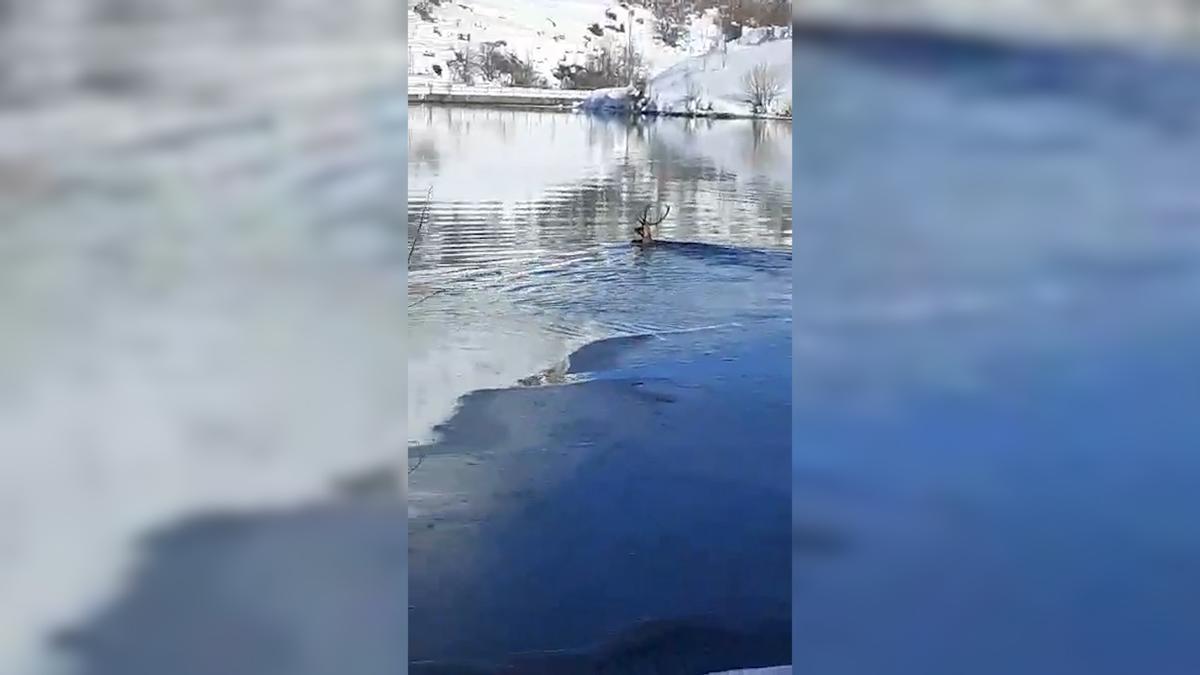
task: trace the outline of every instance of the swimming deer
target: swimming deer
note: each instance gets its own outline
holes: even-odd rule
[[[654,204],[647,204],[642,214],[638,219],[639,226],[635,227],[633,231],[640,237],[630,243],[645,245],[653,244],[654,240],[652,232],[652,228],[663,222],[670,212],[670,205],[667,205],[666,209],[662,216],[656,220],[650,220],[650,211]]]

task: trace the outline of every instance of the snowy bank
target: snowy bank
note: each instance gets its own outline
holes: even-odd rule
[[[686,58],[649,81],[643,93],[632,86],[594,90],[578,107],[585,112],[616,114],[650,114],[704,117],[790,117],[792,104],[791,71],[792,43],[790,39],[771,41],[749,47],[730,42],[727,51]]]
[[[728,52],[688,58],[663,72],[648,83],[645,110],[650,113],[702,116],[732,116],[741,117],[790,115],[792,102],[791,71],[792,40],[776,40],[753,46],[729,45]],[[751,87],[747,84],[750,79],[757,79],[757,87]],[[759,90],[756,96],[751,92],[752,88]]]

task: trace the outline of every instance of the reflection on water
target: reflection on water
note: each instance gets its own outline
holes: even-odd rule
[[[1197,485],[1200,388],[1200,200],[1191,167],[1200,155],[1200,67],[1099,54],[1040,54],[991,48],[960,54],[963,45],[865,41],[797,55],[799,160],[794,411],[794,660],[822,673],[1187,673],[1200,667],[1190,646],[1200,588],[1200,541],[1193,523]]]
[[[674,120],[632,124],[571,114],[422,107],[412,109],[409,122],[409,236],[412,243],[424,218],[410,268],[411,327],[409,426],[411,441],[425,440],[433,426],[448,416],[458,396],[479,388],[506,386],[559,362],[574,348],[598,338],[684,328],[720,321],[740,302],[750,311],[755,297],[697,297],[683,277],[674,285],[653,286],[624,269],[632,228],[647,203],[672,206],[658,236],[666,239],[782,249],[791,244],[790,125],[747,121],[693,122]]]
[[[734,667],[788,662],[788,361],[791,321],[791,125],[770,123],[603,120],[572,114],[420,108],[410,117],[410,241],[416,244],[410,276],[409,477],[410,648],[415,672],[468,672],[463,663],[478,660],[489,673],[509,664],[536,672],[712,672]],[[647,204],[672,207],[653,248],[631,247],[632,228]],[[528,376],[550,368],[544,380]]]

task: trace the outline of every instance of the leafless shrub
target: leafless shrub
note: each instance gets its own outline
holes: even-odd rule
[[[532,58],[528,55],[523,59],[511,53],[504,48],[504,43],[486,43],[480,54],[480,72],[490,80],[501,80],[513,86],[526,87],[546,87],[546,79],[538,73],[533,64]]]
[[[588,56],[584,65],[560,65],[555,74],[565,88],[597,89],[644,83],[645,64],[643,55],[639,51],[622,46],[607,45]]]
[[[469,43],[454,52],[454,58],[446,63],[453,80],[469,85],[474,84],[478,60],[478,51]]]
[[[527,55],[524,60],[510,55],[508,62],[508,72],[512,86],[523,87],[547,87],[547,81],[535,68],[531,57]]]
[[[777,99],[782,92],[784,87],[782,79],[777,70],[766,63],[758,63],[743,78],[742,82],[744,99],[752,108],[755,113],[765,113]]]
[[[454,58],[446,63],[453,80],[468,85],[473,85],[478,77],[488,81],[498,82],[503,81],[515,86],[528,87],[547,87],[546,79],[539,74],[528,56],[523,59],[509,52],[504,41],[468,43],[455,52]]]

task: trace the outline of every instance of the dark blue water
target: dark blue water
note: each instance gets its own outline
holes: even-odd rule
[[[410,650],[419,672],[457,672],[472,663],[490,672],[515,659],[538,672],[712,672],[728,668],[785,664],[790,657],[789,434],[791,257],[785,251],[758,251],[697,244],[665,244],[646,250],[628,245],[608,250],[608,275],[586,274],[574,295],[574,306],[622,324],[689,319],[695,328],[616,337],[591,343],[572,353],[563,384],[481,391],[465,397],[458,412],[439,429],[439,442],[410,449],[413,516],[410,521]]]
[[[421,108],[410,115],[410,235],[416,244],[409,279],[416,304],[410,311],[410,437],[409,512],[410,649],[414,672],[496,672],[507,665],[526,673],[711,672],[733,667],[784,664],[790,659],[789,430],[791,274],[790,125],[751,122],[641,121],[549,113]],[[648,249],[629,245],[631,230],[646,207],[672,210],[655,235],[665,241]]]
[[[824,35],[797,54],[796,250],[793,439],[794,663],[805,672],[829,674],[1200,673],[1194,637],[1200,622],[1200,492],[1200,178],[1200,67],[1183,61],[1099,51],[1042,50],[905,35]]]

